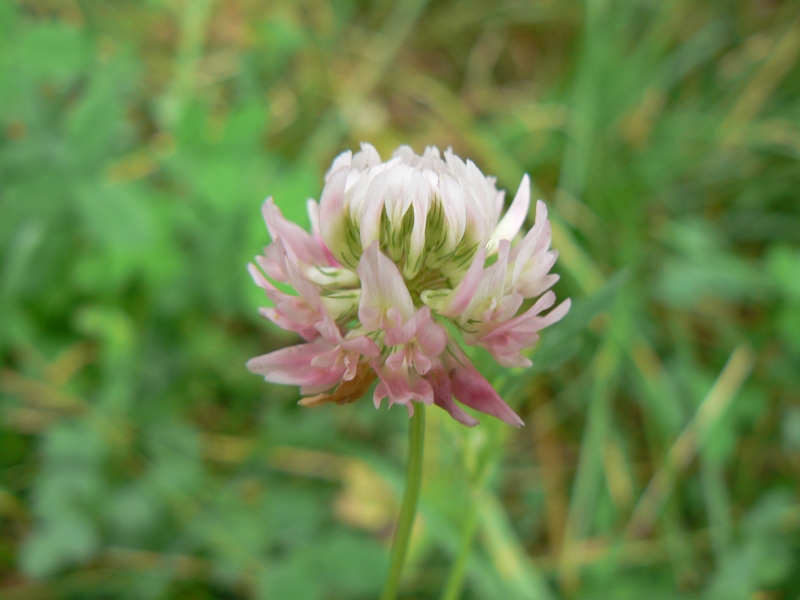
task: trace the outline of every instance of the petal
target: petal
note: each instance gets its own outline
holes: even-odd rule
[[[517,338],[521,338],[535,333],[541,329],[541,327],[536,327],[535,320],[541,311],[551,307],[555,301],[555,295],[551,290],[540,297],[527,311],[518,316],[503,322],[487,323],[485,328],[476,336],[468,336],[474,340],[467,343],[482,343],[497,336],[509,334]]]
[[[492,231],[496,225],[498,216],[496,198],[496,189],[483,174],[473,161],[468,159],[466,162],[467,172],[467,184],[466,189],[474,197],[479,209],[479,213],[483,218],[485,227],[484,231],[488,233]]]
[[[279,238],[271,244],[269,249],[274,257],[275,261],[279,262],[281,270],[286,277],[285,281],[289,283],[298,293],[302,299],[306,301],[308,305],[323,315],[324,311],[318,287],[306,278],[292,261],[282,239]]]
[[[568,298],[555,308],[551,310],[548,314],[542,317],[537,317],[535,325],[539,331],[561,320],[568,313],[571,306],[571,299]]]
[[[483,308],[486,301],[492,298],[502,298],[504,294],[510,244],[507,240],[501,240],[499,244],[499,248],[497,261],[483,272],[481,279],[478,284],[477,288],[466,308],[462,311],[460,318],[462,323],[466,322],[477,312]]]
[[[320,232],[326,246],[338,261],[342,264],[347,264],[347,259],[350,255],[347,238],[347,220],[345,212],[345,186],[349,169],[341,168],[330,174],[321,195],[319,216]]]
[[[388,390],[386,384],[380,380],[374,391],[373,396],[373,402],[376,409],[380,408],[382,399],[388,396]]]
[[[439,192],[447,223],[448,230],[453,231],[453,237],[456,244],[463,238],[467,220],[466,208],[461,198],[461,192],[460,187],[457,181],[447,174],[443,174],[439,180]]]
[[[516,236],[523,224],[528,213],[530,202],[530,180],[526,173],[522,179],[520,186],[512,203],[505,215],[492,233],[487,244],[487,254],[492,255],[497,250],[498,244],[501,239],[511,240]]]
[[[523,239],[513,250],[510,257],[515,265],[513,276],[515,282],[522,272],[528,267],[530,261],[538,254],[549,247],[551,235],[550,225],[547,219],[547,209],[545,204],[539,199],[536,206],[535,223],[532,229],[527,233]]]
[[[373,340],[365,336],[348,334],[348,337],[344,337],[333,319],[326,317],[315,325],[325,339],[331,343],[341,347],[349,353],[373,357],[380,355],[380,350]]]
[[[378,407],[382,398],[388,396],[390,403],[408,404],[411,400],[429,404],[433,404],[433,389],[430,383],[424,379],[412,374],[405,370],[395,371],[380,367],[376,370],[383,386],[379,385],[375,392],[373,399]]]
[[[326,185],[333,174],[342,169],[346,171],[350,169],[353,161],[352,151],[348,150],[339,154],[334,160],[325,177]]]
[[[510,425],[519,427],[524,424],[518,415],[503,401],[485,378],[477,371],[463,352],[454,345],[449,346],[454,350],[456,358],[449,361],[449,374],[453,396],[462,403],[479,411],[496,417]]]
[[[310,234],[296,224],[285,219],[271,197],[269,197],[262,206],[262,214],[270,235],[274,241],[281,239],[294,260],[299,259],[307,263],[319,262],[324,259],[321,249]]]
[[[406,355],[405,351],[399,351],[392,353],[386,358],[385,365],[393,371],[397,371],[401,369],[405,363]]]
[[[275,308],[259,308],[259,315],[269,320],[284,330],[295,332],[308,341],[312,340],[320,336],[314,325],[316,318],[316,313],[308,313],[308,317],[303,318],[299,318],[295,315],[288,314]]]
[[[275,281],[283,282],[287,282],[288,278],[283,268],[283,265],[280,254],[284,251],[277,246],[275,241],[264,248],[264,254],[256,256],[255,258],[258,265],[268,277]]]
[[[428,310],[425,312],[421,309],[415,312],[410,318],[403,321],[401,313],[397,315],[401,318],[401,323],[386,331],[385,342],[388,346],[393,346],[405,344],[412,340],[417,333],[418,329],[424,324],[429,324],[432,320],[429,307],[423,307]]]
[[[549,274],[530,283],[527,282],[523,285],[519,285],[519,292],[526,298],[532,298],[544,293],[552,287],[559,281],[560,277],[558,274]]]
[[[345,337],[341,344],[344,349],[351,353],[357,354],[370,357],[375,357],[379,356],[381,351],[375,342],[366,336]]]
[[[545,316],[539,316],[542,311],[548,309],[554,304],[556,299],[555,295],[551,290],[544,294],[526,311],[520,315],[499,325],[492,333],[510,331],[536,332],[556,322],[565,316],[569,309],[571,304],[570,299],[567,299]]]
[[[359,319],[367,331],[373,331],[386,326],[385,321],[382,317],[389,308],[396,308],[404,320],[409,319],[414,313],[413,302],[400,272],[395,264],[379,250],[376,241],[364,252],[359,263],[357,271],[361,279],[362,290],[359,308]]]
[[[388,220],[393,227],[398,228],[405,215],[412,205],[413,197],[411,190],[414,185],[415,180],[419,177],[419,173],[407,165],[400,163],[390,168],[381,176],[385,197],[385,209]]]
[[[432,362],[430,358],[417,349],[412,352],[412,358],[411,363],[415,371],[420,375],[426,375],[430,370],[432,366]]]
[[[275,383],[311,387],[330,387],[340,381],[344,369],[325,369],[312,366],[312,360],[331,351],[332,345],[323,340],[319,339],[312,342],[289,347],[264,355],[253,358],[247,362],[247,368],[252,372],[264,376],[265,380]]]
[[[438,356],[444,351],[448,339],[446,331],[443,326],[433,320],[430,310],[426,305],[417,312],[421,314],[415,334],[415,338],[419,348],[426,356],[431,357]]]
[[[355,223],[361,224],[364,211],[368,200],[373,197],[370,190],[374,181],[392,167],[392,161],[371,167],[364,171],[351,170],[348,176],[346,187],[346,192],[345,205],[349,204],[349,218]],[[379,200],[383,203],[383,194],[381,194]]]
[[[263,289],[264,289],[270,299],[272,299],[271,295],[276,291],[279,291],[259,270],[253,263],[248,263],[248,271],[256,284]]]
[[[425,177],[418,171],[413,171],[414,176],[407,182],[410,188],[408,193],[411,198],[411,202],[414,218],[412,229],[408,241],[408,248],[404,268],[404,275],[410,279],[414,277],[422,267],[424,262],[424,253],[426,242],[426,231],[428,214],[431,206],[431,199],[434,193]]]
[[[440,362],[438,366],[434,366],[427,378],[432,387],[434,395],[434,403],[446,411],[457,421],[469,427],[477,425],[480,422],[467,413],[456,404],[452,398],[450,380]]]
[[[463,313],[474,296],[483,277],[486,251],[483,247],[480,247],[477,252],[468,270],[463,278],[453,290],[441,300],[441,304],[437,304],[436,308],[438,313],[447,317],[454,317]]]
[[[312,199],[307,200],[307,213],[308,213],[311,226],[311,232],[318,244],[322,249],[326,262],[323,264],[334,267],[341,267],[340,263],[338,262],[325,244],[320,231],[319,217],[320,211],[319,203]]]
[[[403,162],[413,165],[419,158],[410,146],[406,144],[403,144],[394,151],[392,155],[393,158],[399,158],[403,160]]]
[[[384,343],[388,346],[395,346],[404,345],[410,342],[414,337],[417,331],[418,326],[420,322],[419,310],[411,319],[395,327],[390,328],[386,332]]]
[[[275,308],[264,308],[260,309],[261,316],[270,320],[285,330],[297,332],[307,340],[315,339],[319,334],[313,325],[320,319],[320,309],[312,306],[303,298],[286,294],[278,289],[252,264],[248,264],[248,269],[256,284],[264,290],[267,296],[274,304]]]
[[[467,167],[459,157],[454,155],[449,148],[444,154],[449,173],[440,179],[440,192],[444,200],[452,205],[459,205],[464,207],[464,233],[462,237],[466,237],[475,242],[485,243],[487,232],[487,219],[484,215],[483,208],[478,200],[472,192],[467,178]]]
[[[381,163],[381,158],[375,147],[368,143],[362,142],[360,146],[362,150],[354,155],[352,161],[352,168],[360,170],[364,170],[370,167],[373,167]]]
[[[520,418],[499,396],[487,381],[473,368],[458,368],[450,374],[452,392],[456,399],[474,409],[497,418],[513,426],[520,427],[525,424]]]
[[[483,344],[499,365],[509,368],[528,368],[534,363],[529,359],[521,354],[518,350],[510,350],[510,347],[493,347],[488,344]],[[533,345],[539,338],[538,334],[534,334],[522,347],[525,348]],[[509,353],[502,353],[507,350]]]
[[[362,248],[368,248],[372,243],[380,240],[381,224],[382,217],[384,213],[388,182],[387,174],[382,174],[375,177],[370,184],[365,194],[360,221],[360,239]]]
[[[470,344],[478,344],[484,347],[504,366],[530,366],[530,361],[519,354],[520,350],[534,345],[539,338],[538,332],[548,326],[558,321],[566,315],[571,305],[569,298],[545,315],[540,317],[539,313],[552,305],[555,300],[554,292],[547,292],[527,311],[515,318],[495,326],[490,326],[472,336],[465,336],[465,341]]]

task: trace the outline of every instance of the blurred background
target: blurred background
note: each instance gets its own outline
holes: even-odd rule
[[[518,431],[487,418],[473,431],[430,409],[421,509],[404,581],[405,598],[795,600],[800,592],[800,6],[791,0],[562,1],[402,0],[397,2],[220,0],[2,0],[0,8],[0,595],[5,599],[371,599],[381,590],[403,477],[408,419],[403,409],[376,411],[368,399],[344,407],[300,408],[295,388],[272,386],[244,370],[246,359],[298,341],[257,317],[264,298],[244,268],[269,240],[259,209],[270,194],[289,218],[307,226],[305,199],[319,197],[323,175],[335,155],[368,140],[386,157],[398,145],[451,147],[513,192],[526,171],[550,207],[559,257],[557,295],[574,299],[569,317],[545,332],[529,370],[504,370],[481,360],[482,370],[528,424]]]

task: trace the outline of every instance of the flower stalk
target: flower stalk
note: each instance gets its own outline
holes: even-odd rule
[[[409,424],[408,459],[406,473],[406,484],[392,547],[389,570],[380,600],[392,600],[396,598],[415,519],[421,483],[423,454],[424,448],[425,414],[424,405],[420,404],[416,408]]]

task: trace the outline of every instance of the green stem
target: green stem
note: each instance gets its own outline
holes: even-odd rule
[[[460,595],[462,589],[468,561],[471,555],[474,538],[478,528],[479,521],[477,508],[475,498],[471,498],[471,503],[463,525],[461,542],[458,554],[449,574],[444,590],[441,596],[442,600],[456,600]]]
[[[394,600],[397,596],[400,579],[409,543],[418,501],[421,480],[425,422],[424,405],[420,403],[415,403],[415,410],[409,425],[409,451],[406,475],[406,485],[399,516],[392,549],[390,565],[381,600]]]

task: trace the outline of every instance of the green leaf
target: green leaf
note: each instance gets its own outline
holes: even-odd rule
[[[63,514],[57,521],[48,522],[37,528],[24,543],[20,557],[20,565],[23,571],[29,575],[37,578],[50,576],[63,568],[89,560],[99,549],[101,541],[95,525],[85,516],[75,513]]]

